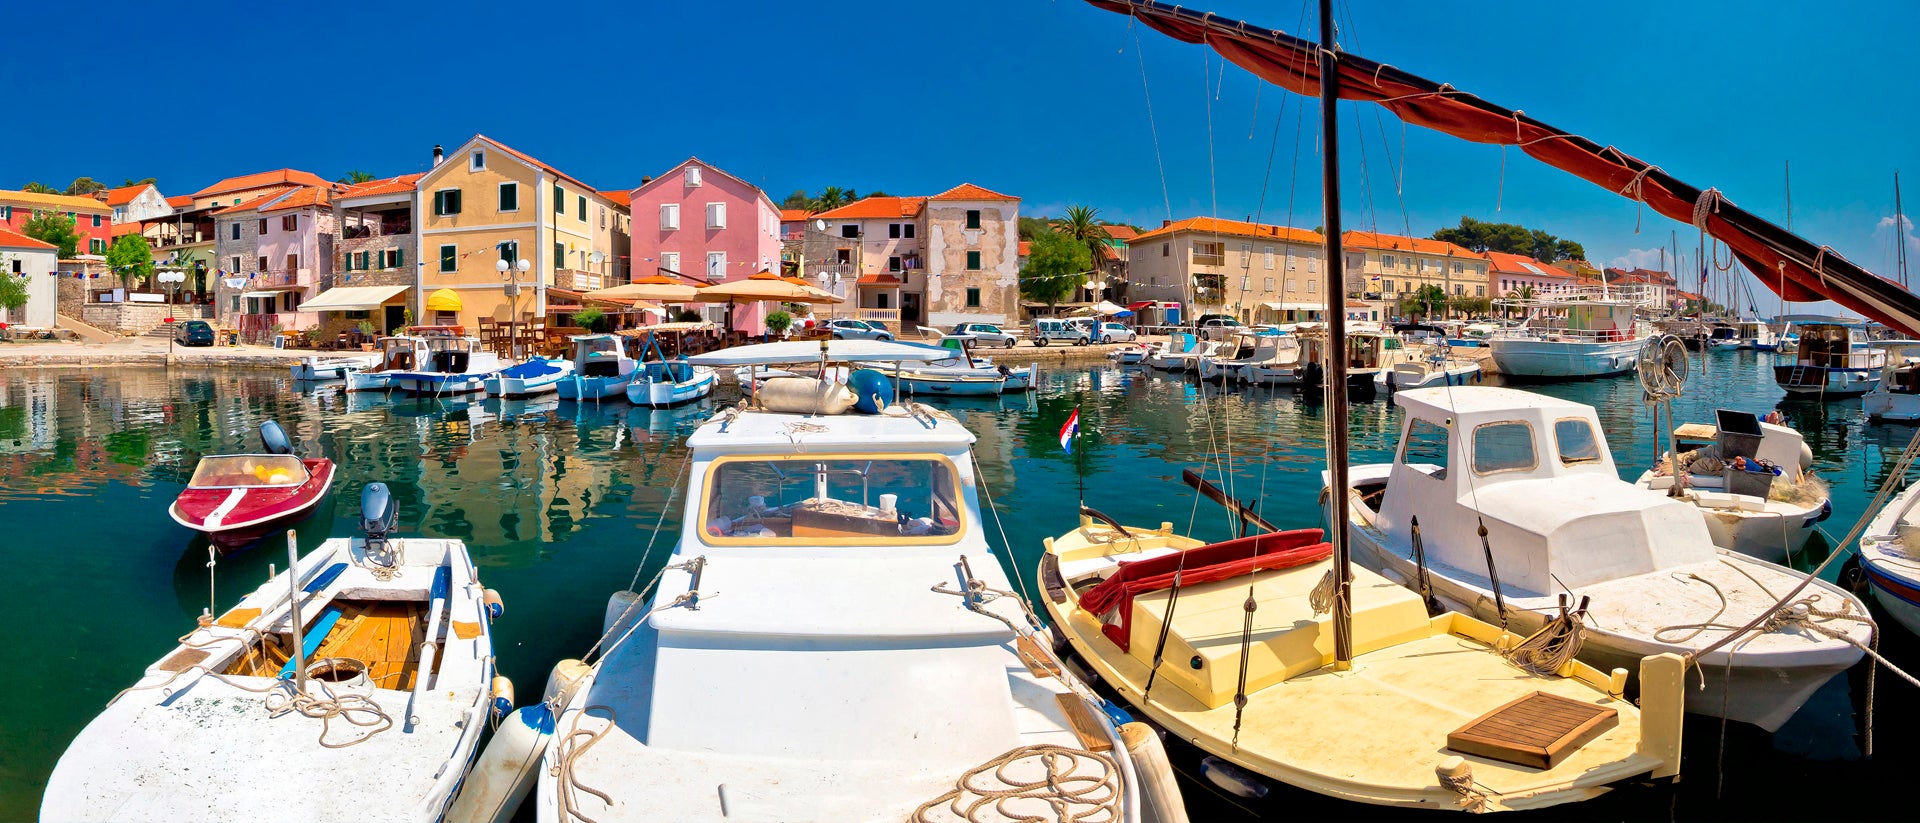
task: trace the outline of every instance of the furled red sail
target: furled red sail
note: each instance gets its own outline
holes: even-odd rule
[[[1344,53],[1339,57],[1341,98],[1382,104],[1407,122],[1475,142],[1516,146],[1543,162],[1638,201],[1664,216],[1698,226],[1725,244],[1758,278],[1785,300],[1800,302],[1827,299],[1913,336],[1920,336],[1920,298],[1898,285],[1733,204],[1714,189],[1701,190],[1611,146],[1603,146],[1469,94],[1374,61]],[[1302,95],[1319,95],[1317,44],[1276,31],[1190,9],[1144,0],[1087,0],[1091,5],[1131,17],[1179,41],[1203,44],[1263,79]]]

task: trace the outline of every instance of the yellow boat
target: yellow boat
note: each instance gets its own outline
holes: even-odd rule
[[[1681,657],[1666,654],[1641,660],[1641,707],[1625,699],[1626,669],[1605,673],[1571,659],[1553,677],[1530,674],[1500,654],[1525,639],[1462,614],[1446,612],[1430,617],[1420,595],[1365,569],[1352,569],[1352,660],[1344,670],[1335,664],[1332,614],[1316,614],[1309,597],[1333,564],[1317,530],[1278,533],[1212,545],[1173,533],[1170,523],[1149,531],[1096,521],[1083,513],[1079,529],[1048,541],[1040,566],[1047,611],[1079,657],[1126,700],[1162,728],[1212,754],[1271,779],[1330,796],[1379,805],[1484,811],[1537,808],[1595,797],[1622,780],[1678,774],[1683,706]],[[1253,557],[1315,551],[1306,562],[1286,568]],[[1112,577],[1126,592],[1115,598],[1113,585],[1094,598],[1099,615],[1082,608],[1082,600]],[[1490,745],[1510,760],[1539,759],[1530,766],[1478,754]],[[1184,582],[1176,595],[1166,579],[1177,566]],[[1244,677],[1245,710],[1234,705]],[[1248,600],[1257,606],[1247,629]]]

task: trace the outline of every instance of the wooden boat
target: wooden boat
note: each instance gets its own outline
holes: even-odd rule
[[[463,394],[484,391],[484,380],[501,369],[499,355],[483,349],[479,340],[453,332],[424,335],[428,358],[410,370],[394,372],[389,380],[395,389],[417,395],[434,396]],[[445,329],[457,329],[457,327],[439,327]]]
[[[1501,376],[1522,380],[1575,380],[1610,376],[1632,371],[1637,365],[1641,348],[1652,332],[1649,325],[1634,318],[1639,303],[1596,293],[1527,301],[1505,301],[1540,311],[1521,328],[1497,331],[1487,338],[1487,346]]]
[[[396,373],[410,371],[418,364],[428,362],[429,354],[424,337],[419,336],[396,336],[382,338],[378,341],[380,350],[378,363],[368,368],[351,370],[345,376],[347,392],[385,392],[392,389],[391,378]]]
[[[691,461],[684,526],[656,591],[616,593],[603,626],[607,650],[561,705],[538,775],[538,817],[543,820],[656,821],[778,820],[783,821],[900,820],[930,808],[944,814],[969,804],[962,776],[997,786],[994,764],[1030,781],[1030,811],[1048,819],[1138,821],[1150,790],[1100,700],[1054,658],[989,546],[974,495],[972,434],[950,414],[908,403],[873,414],[802,414],[747,407],[718,414],[687,439]],[[883,341],[839,340],[754,345],[692,356],[691,363],[713,367],[921,362],[948,356],[939,348]],[[1051,758],[1054,777],[1032,770]]]
[[[1765,422],[1750,413],[1718,409],[1717,425],[1684,423],[1672,432],[1685,478],[1677,495],[1673,490],[1676,480],[1670,453],[1641,475],[1636,485],[1690,502],[1702,510],[1710,537],[1716,546],[1774,563],[1791,565],[1818,525],[1831,514],[1831,501],[1825,485],[1808,475],[1813,456],[1800,433],[1790,427]],[[1737,458],[1758,461],[1781,469],[1778,479],[1772,471],[1737,471],[1726,466]]]
[[[693,401],[710,395],[717,381],[716,372],[710,367],[689,365],[684,358],[674,361],[652,361],[645,363],[628,385],[625,393],[630,402],[636,405],[663,408]]]
[[[1830,322],[1799,322],[1797,341],[1792,349],[1777,351],[1773,367],[1776,383],[1789,393],[1819,399],[1835,399],[1860,396],[1871,392],[1879,383],[1888,360],[1887,351],[1868,347],[1863,326],[1857,322],[1836,319]]]
[[[1920,516],[1915,513],[1916,502],[1920,502],[1920,485],[1912,485],[1893,497],[1869,522],[1860,540],[1860,564],[1871,594],[1884,611],[1910,632],[1920,634]]]
[[[293,379],[301,381],[309,381],[342,379],[349,371],[377,367],[383,358],[380,354],[368,354],[326,359],[311,356],[291,365],[290,369]]]
[[[1246,329],[1234,331],[1228,346],[1198,359],[1197,372],[1200,379],[1212,382],[1233,383],[1246,382],[1254,366],[1271,362],[1279,357],[1282,347],[1295,347],[1295,343],[1276,331],[1259,331]]]
[[[623,398],[637,368],[636,361],[626,354],[623,338],[610,334],[571,336],[573,374],[557,383],[558,396],[564,400],[598,400]]]
[[[558,385],[574,372],[574,363],[565,359],[536,357],[523,362],[513,365],[485,378],[482,382],[483,389],[491,396],[510,399],[527,398],[556,391]]]
[[[482,588],[464,545],[455,540],[387,539],[393,516],[376,512],[367,538],[330,538],[216,618],[210,614],[93,719],[69,745],[48,779],[40,810],[41,820],[185,820],[438,821],[465,774],[491,714],[511,706],[511,685],[496,676],[489,626],[498,597]]]
[[[265,453],[201,457],[185,488],[169,508],[169,514],[178,524],[207,534],[211,542],[224,552],[247,546],[268,533],[307,517],[329,492],[336,467],[327,457],[301,458],[295,455],[283,430],[271,420],[259,426]]]
[[[1777,730],[1820,686],[1861,659],[1860,647],[1791,622],[1700,656],[1706,648],[1762,612],[1773,610],[1777,597],[1805,579],[1806,574],[1714,546],[1701,508],[1620,480],[1595,411],[1586,405],[1507,388],[1458,387],[1409,390],[1395,395],[1404,417],[1399,449],[1393,463],[1352,466],[1351,530],[1356,561],[1409,587],[1427,579],[1440,602],[1520,632],[1535,632],[1546,622],[1563,594],[1591,602],[1581,660],[1610,669],[1655,653],[1695,656],[1704,686],[1688,702],[1688,710]],[[1820,609],[1865,617],[1865,604],[1835,585],[1815,579],[1808,591],[1819,596]],[[1856,619],[1816,618],[1817,625],[1866,645],[1872,627]]]

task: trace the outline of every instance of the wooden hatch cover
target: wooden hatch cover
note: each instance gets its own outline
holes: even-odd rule
[[[1447,738],[1447,747],[1453,751],[1539,769],[1551,769],[1572,752],[1617,724],[1617,710],[1537,691],[1530,695],[1505,704],[1450,733]]]

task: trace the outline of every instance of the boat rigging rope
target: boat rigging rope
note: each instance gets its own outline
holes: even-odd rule
[[[320,746],[331,749],[345,748],[365,741],[395,726],[392,718],[370,697],[353,693],[335,694],[323,680],[309,680],[319,685],[321,695],[298,692],[292,680],[281,677],[263,700],[270,719],[293,713],[323,721],[318,741]],[[372,730],[359,737],[340,743],[328,743],[327,738],[333,718],[339,718],[353,726]]]
[[[599,798],[609,809],[614,803],[609,794],[580,782],[575,773],[575,761],[607,734],[616,724],[616,713],[611,707],[596,704],[587,706],[574,716],[568,733],[555,739],[551,744],[556,752],[555,764],[549,768],[549,775],[556,778],[555,800],[561,822],[576,819],[590,823],[598,822],[579,810],[577,792],[584,792]],[[596,711],[605,711],[607,724],[597,730],[583,730],[578,727],[579,719]]]
[[[1562,668],[1577,657],[1584,643],[1584,620],[1587,610],[1588,600],[1583,598],[1578,608],[1568,610],[1568,595],[1562,594],[1560,598],[1560,614],[1547,622],[1537,631],[1505,654],[1508,660],[1521,669],[1542,677],[1558,676]]]
[[[1086,823],[1114,823],[1122,818],[1125,790],[1118,765],[1110,755],[1051,744],[1040,744],[1018,747],[966,771],[947,792],[918,806],[909,819],[915,823],[933,823],[935,809],[942,807],[953,816],[971,823],[1006,820],[1028,823],[1055,821]],[[1030,777],[1036,766],[1042,773]]]
[[[608,630],[581,656],[582,661],[592,660],[595,652],[611,636],[612,628],[619,626],[629,617],[634,610],[649,599],[653,590],[669,566],[664,564],[644,587],[637,589],[639,578],[650,559],[662,530],[667,513],[672,510],[674,501],[691,461],[691,450],[687,450],[669,488],[668,500],[662,505],[642,558],[626,591],[634,593],[638,595],[609,626]]]

